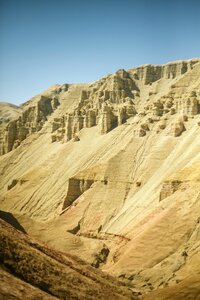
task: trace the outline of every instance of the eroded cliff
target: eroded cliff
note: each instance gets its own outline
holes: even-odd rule
[[[141,291],[145,292],[160,288],[168,288],[170,294],[180,282],[180,288],[185,289],[185,282],[195,280],[199,273],[198,254],[200,247],[199,238],[200,142],[200,60],[174,62],[161,66],[148,65],[126,71],[120,70],[91,84],[84,84],[56,86],[46,94],[42,94],[21,107],[22,111],[15,119],[2,125],[1,154],[6,153],[0,157],[1,175],[0,185],[2,193],[0,197],[1,208],[15,214],[28,232],[57,249],[74,253],[92,264],[119,277]],[[22,124],[23,131],[19,130],[18,124]],[[164,299],[159,293],[156,299]],[[23,135],[24,129],[27,134]]]

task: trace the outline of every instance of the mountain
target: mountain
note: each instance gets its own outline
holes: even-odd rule
[[[25,299],[74,299],[104,299],[108,297],[111,299],[139,299],[124,285],[119,281],[90,266],[74,257],[60,252],[56,252],[36,242],[28,236],[11,227],[5,222],[0,219],[1,229],[0,233],[1,241],[0,249],[1,257],[1,266],[0,275],[1,279],[0,288],[0,293],[1,299],[21,299],[25,297]]]
[[[133,289],[143,294],[144,299],[190,299],[190,294],[197,298],[200,293],[200,287],[197,283],[200,276],[200,239],[200,118],[200,58],[187,61],[177,61],[162,65],[147,65],[128,70],[120,70],[93,83],[56,85],[20,106],[19,115],[10,113],[9,121],[2,119],[0,126],[0,207],[2,211],[10,212],[29,235],[55,250],[75,255],[95,267],[122,280]]]

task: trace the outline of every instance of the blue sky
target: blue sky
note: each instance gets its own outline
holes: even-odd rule
[[[85,0],[0,0],[0,100],[17,104],[24,102],[41,91],[56,83],[68,83],[91,82],[109,73],[113,73],[120,68],[125,69],[148,63],[158,64],[179,59],[189,59],[195,57],[200,57],[200,0],[123,0],[103,0],[99,1]]]

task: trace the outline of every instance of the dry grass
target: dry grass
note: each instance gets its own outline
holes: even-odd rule
[[[105,299],[109,296],[109,299],[137,299],[137,297],[133,295],[131,291],[120,282],[96,269],[95,269],[72,256],[69,256],[60,252],[54,251],[47,247],[39,244],[34,241],[28,236],[14,229],[3,221],[0,221],[1,228],[0,235],[0,247],[1,267],[5,270],[24,281],[51,295],[55,296],[60,299]]]

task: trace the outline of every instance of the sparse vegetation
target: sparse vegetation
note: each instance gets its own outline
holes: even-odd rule
[[[104,299],[108,297],[111,299],[137,299],[137,297],[132,295],[132,292],[128,290],[125,285],[98,270],[93,269],[92,267],[86,264],[82,264],[71,255],[68,256],[60,252],[57,252],[49,248],[36,243],[26,235],[12,228],[3,221],[1,221],[0,244],[0,260],[1,268],[28,283],[60,299]]]

